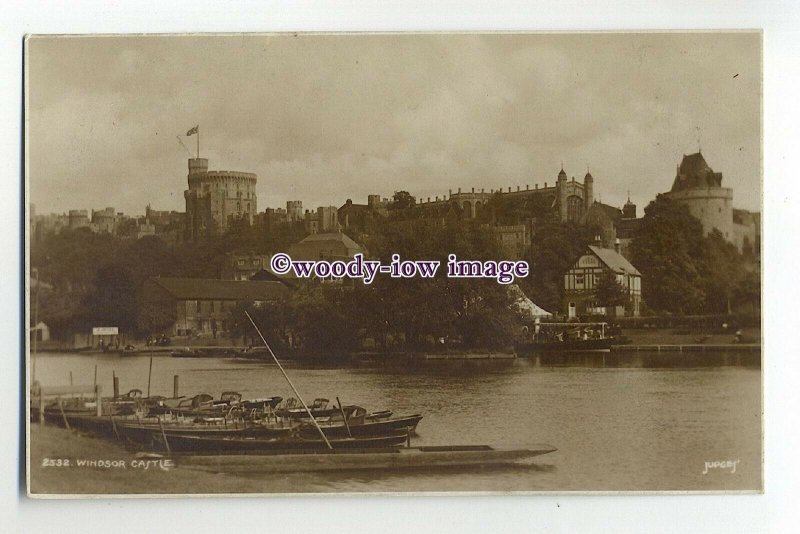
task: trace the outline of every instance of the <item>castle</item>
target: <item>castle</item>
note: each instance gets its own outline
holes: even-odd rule
[[[500,189],[496,190],[490,189],[488,193],[484,188],[477,192],[474,187],[468,192],[462,192],[461,188],[455,193],[450,189],[448,197],[422,200],[417,204],[422,210],[434,210],[446,204],[455,202],[461,207],[465,218],[470,219],[477,218],[488,201],[496,194],[500,194],[507,198],[529,198],[536,197],[539,201],[557,211],[562,222],[569,222],[580,223],[594,202],[593,189],[593,176],[587,172],[582,183],[575,180],[574,175],[570,181],[562,166],[554,185],[550,186],[545,182],[543,188],[536,184],[532,190],[528,184],[523,190],[519,185],[514,191],[510,186],[506,191]]]
[[[190,158],[188,162],[188,190],[184,191],[186,206],[186,240],[193,241],[207,237],[224,233],[232,221],[240,219],[252,224],[254,216],[257,212],[256,174],[236,171],[208,171],[208,158]]]
[[[734,244],[740,252],[746,249],[753,251],[760,251],[760,214],[733,208],[733,189],[722,187],[722,173],[714,172],[706,162],[701,152],[685,155],[678,166],[671,190],[664,194],[667,198],[687,206],[691,214],[701,222],[704,234],[707,235],[715,229],[719,231],[724,239]]]

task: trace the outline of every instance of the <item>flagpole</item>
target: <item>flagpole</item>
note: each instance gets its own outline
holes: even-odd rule
[[[197,156],[198,160],[200,156],[199,148],[200,142],[200,133],[199,126],[198,124],[197,131]]]

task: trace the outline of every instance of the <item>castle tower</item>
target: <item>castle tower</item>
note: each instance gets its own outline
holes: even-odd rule
[[[627,201],[623,207],[622,212],[622,219],[635,219],[637,216],[636,211],[637,213],[637,206],[631,202],[629,191],[628,193],[628,197]]]
[[[252,173],[233,171],[208,171],[208,158],[189,158],[188,163],[188,189],[184,191],[186,206],[186,240],[197,240],[213,235],[224,233],[229,227],[230,222],[234,220],[244,220],[251,224],[257,211],[257,199],[256,190],[257,176]]]
[[[566,222],[568,218],[568,207],[567,200],[568,196],[567,185],[567,175],[564,170],[562,165],[561,171],[558,175],[556,188],[557,190],[558,205],[560,218],[562,222]]]
[[[678,168],[672,188],[665,196],[688,207],[691,214],[701,222],[705,235],[717,229],[726,240],[733,241],[733,214],[732,201],[733,193],[732,189],[721,187],[722,174],[713,171],[699,152],[684,156]]]
[[[294,201],[287,201],[286,206],[287,217],[287,221],[289,222],[304,221],[304,215],[302,201],[296,200]]]
[[[208,171],[208,158],[189,158],[188,163],[189,176],[197,174],[204,173]]]
[[[587,168],[587,173],[584,178],[584,200],[585,204],[584,213],[588,212],[594,201],[593,196],[593,178]]]

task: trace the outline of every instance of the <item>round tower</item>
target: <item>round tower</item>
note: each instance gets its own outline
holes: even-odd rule
[[[302,201],[297,200],[295,201],[287,201],[286,205],[287,217],[287,221],[291,222],[303,220],[303,208]]]
[[[688,207],[691,214],[702,223],[704,233],[708,234],[715,229],[719,231],[725,239],[730,241],[734,240],[733,229],[733,210],[732,205],[733,193],[732,189],[722,187],[722,174],[713,171],[699,152],[694,154],[684,156],[677,170],[676,176],[671,191],[664,194],[669,198]]]

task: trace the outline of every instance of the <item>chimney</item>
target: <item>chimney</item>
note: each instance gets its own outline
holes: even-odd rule
[[[602,242],[601,237],[599,234],[596,234],[594,240],[594,245],[597,246],[602,246]]]
[[[618,238],[615,239],[614,250],[618,253],[620,253],[620,239]]]

